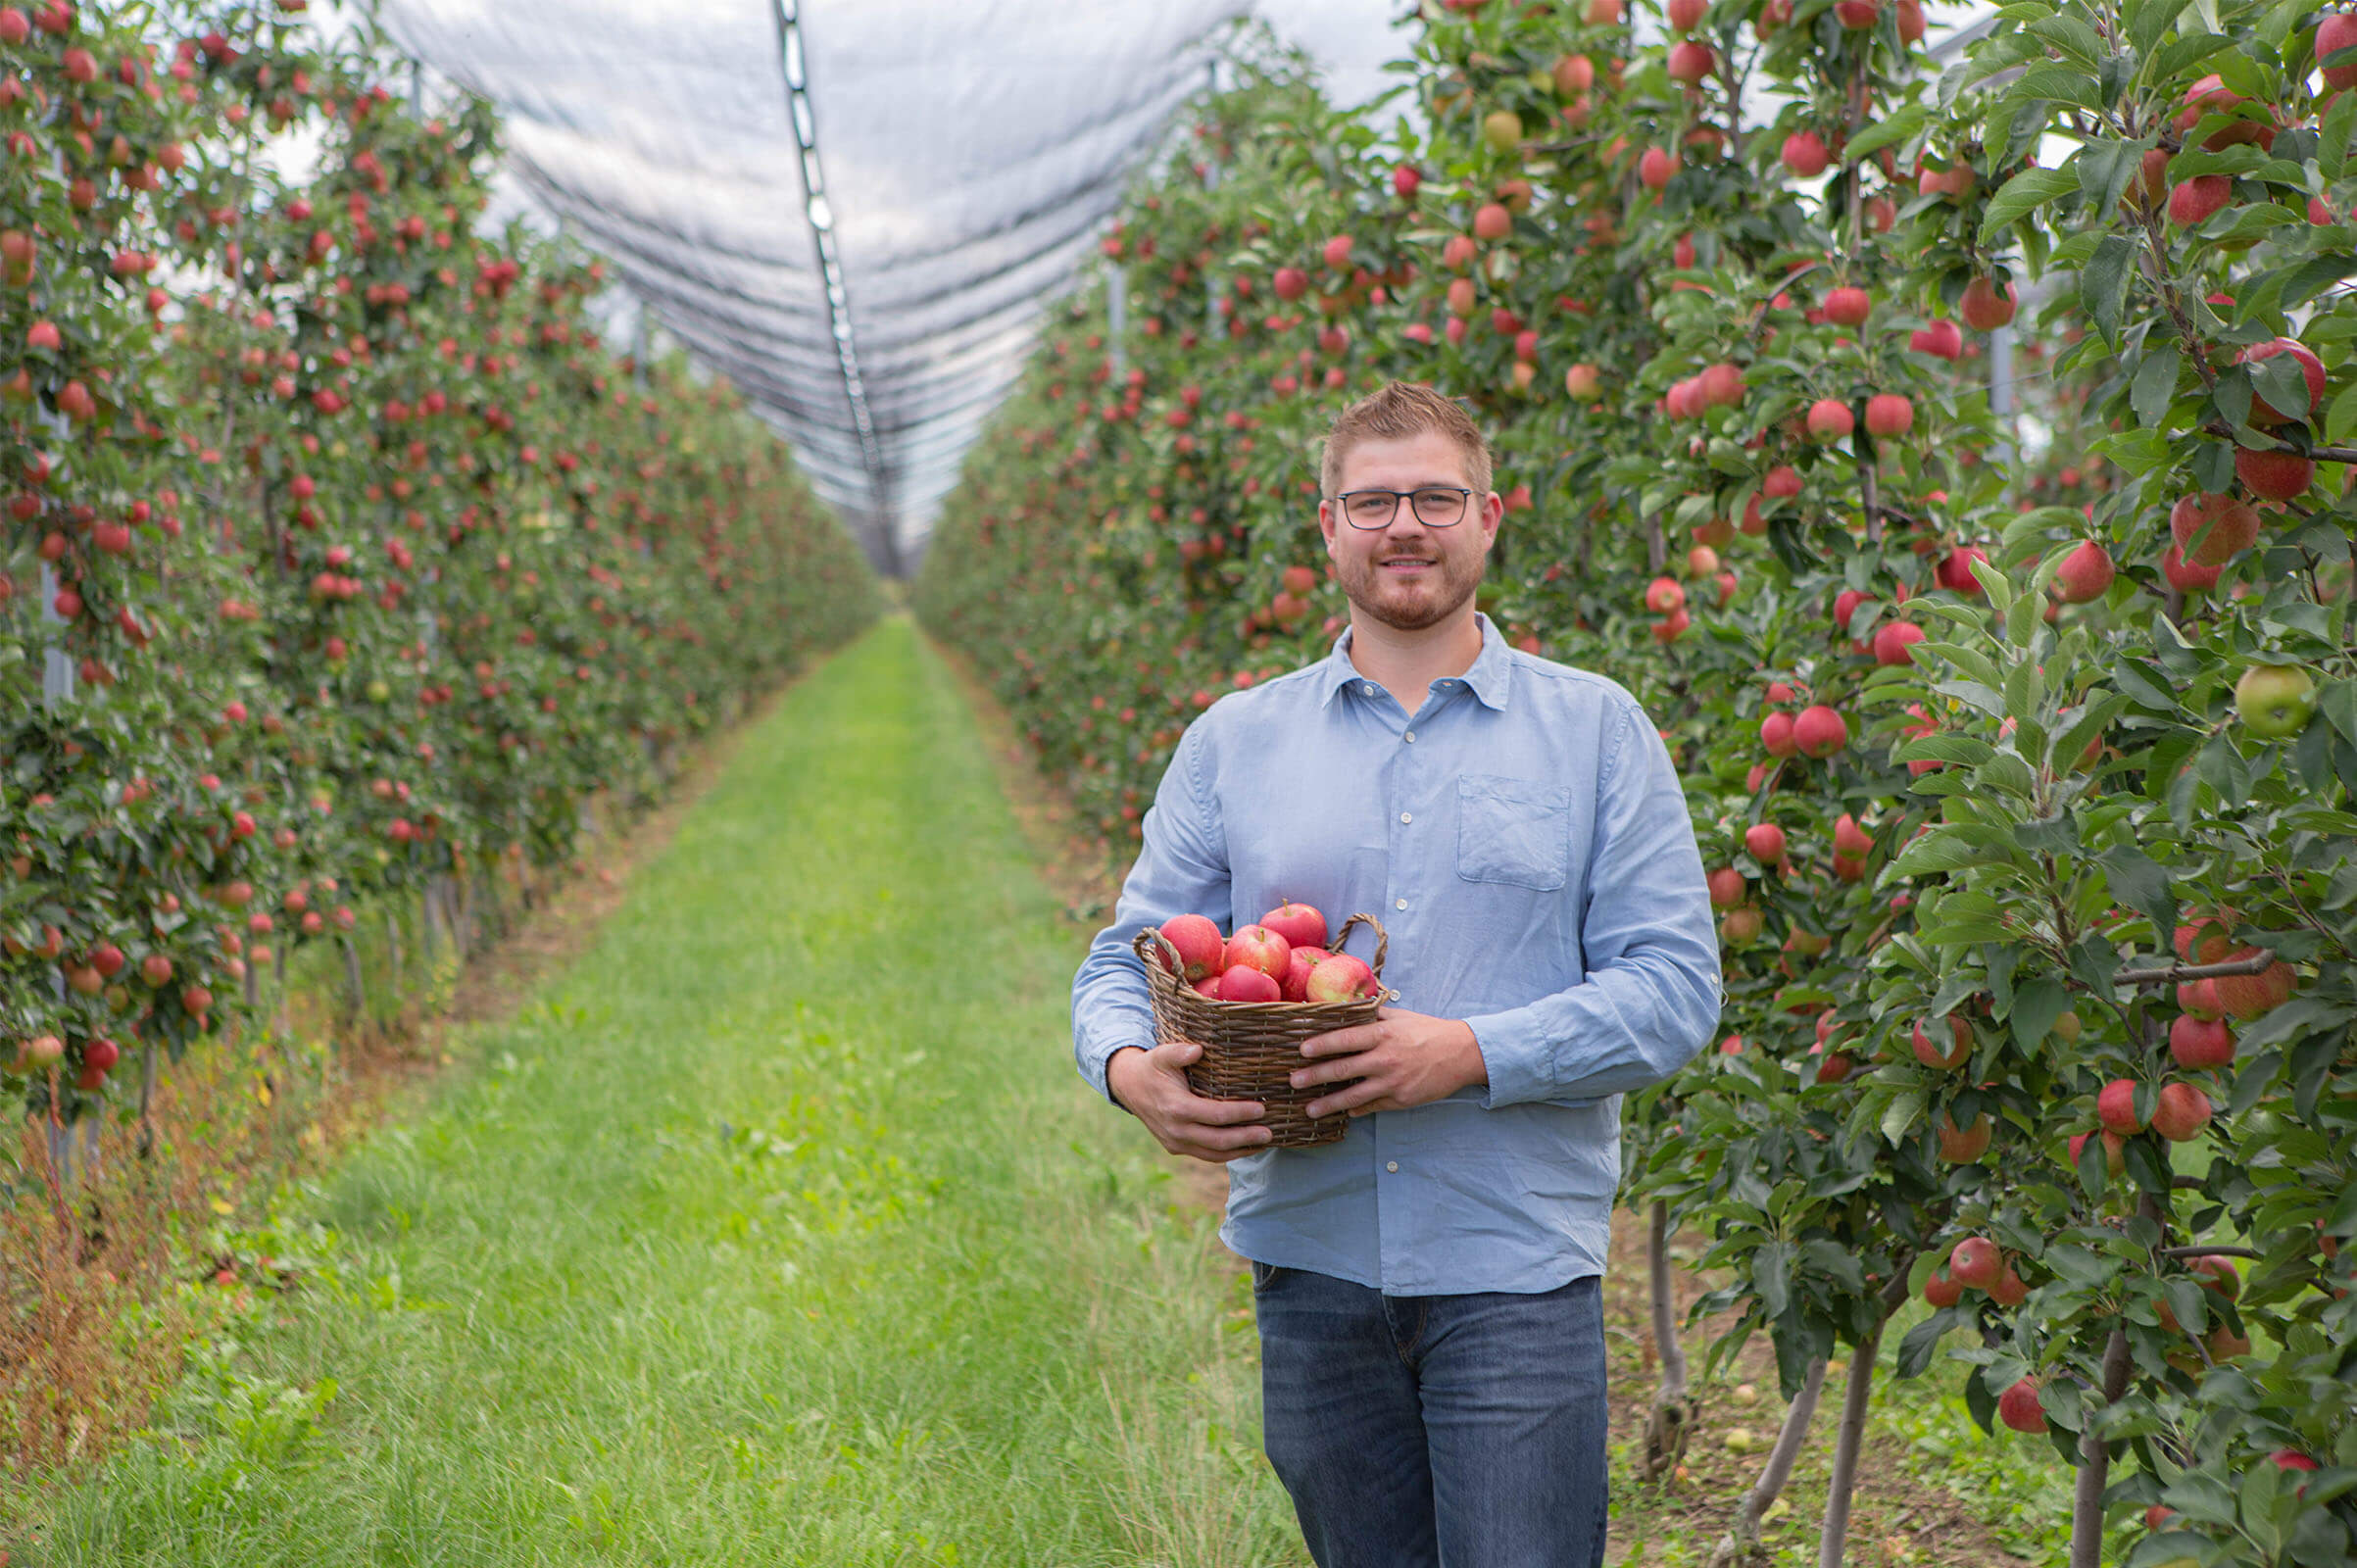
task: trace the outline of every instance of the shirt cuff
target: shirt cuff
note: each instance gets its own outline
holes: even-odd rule
[[[1114,1055],[1127,1049],[1133,1048],[1150,1052],[1157,1042],[1150,1040],[1126,1040],[1115,1043],[1101,1055],[1093,1057],[1091,1079],[1098,1091],[1114,1106],[1134,1115],[1112,1093],[1109,1084],[1109,1064]]]
[[[1551,1045],[1529,1009],[1524,1008],[1467,1018],[1485,1065],[1488,1081],[1483,1104],[1485,1108],[1540,1101],[1555,1092]]]

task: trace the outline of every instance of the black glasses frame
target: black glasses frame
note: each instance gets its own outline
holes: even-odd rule
[[[1408,492],[1373,487],[1342,493],[1327,499],[1339,506],[1341,516],[1352,527],[1361,531],[1376,531],[1389,526],[1396,519],[1399,503],[1408,499],[1416,519],[1427,527],[1440,528],[1452,527],[1462,521],[1474,492],[1468,487],[1425,485]],[[1392,498],[1392,505],[1380,523],[1362,523],[1352,514],[1351,503],[1355,497],[1385,495]],[[1453,494],[1459,497],[1455,514],[1444,522],[1427,516],[1423,508],[1410,498],[1427,494]]]

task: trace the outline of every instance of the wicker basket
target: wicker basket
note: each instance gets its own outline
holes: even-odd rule
[[[1337,1142],[1347,1134],[1349,1118],[1345,1113],[1310,1119],[1302,1107],[1344,1085],[1332,1082],[1296,1090],[1289,1075],[1303,1064],[1300,1043],[1320,1033],[1376,1021],[1378,1008],[1393,993],[1343,1003],[1224,1003],[1205,998],[1181,979],[1177,953],[1155,928],[1147,927],[1132,940],[1145,970],[1160,1042],[1193,1041],[1203,1046],[1201,1056],[1185,1070],[1192,1091],[1207,1099],[1260,1101],[1266,1108],[1262,1123],[1272,1129],[1271,1147],[1298,1148]],[[1374,916],[1358,912],[1345,920],[1330,951],[1339,954],[1352,929],[1364,923],[1375,931],[1377,948],[1370,965],[1379,982],[1388,951],[1388,936]]]

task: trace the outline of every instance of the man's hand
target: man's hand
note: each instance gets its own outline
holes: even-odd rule
[[[1255,1125],[1266,1112],[1262,1102],[1214,1100],[1194,1095],[1182,1069],[1200,1057],[1203,1048],[1195,1042],[1166,1042],[1152,1049],[1126,1048],[1116,1051],[1107,1063],[1107,1084],[1117,1101],[1139,1118],[1169,1152],[1222,1164],[1262,1149],[1274,1134],[1264,1125]]]
[[[1298,1089],[1356,1079],[1360,1081],[1309,1102],[1305,1110],[1313,1119],[1343,1109],[1354,1116],[1377,1110],[1402,1109],[1436,1102],[1463,1088],[1488,1082],[1487,1069],[1471,1028],[1461,1020],[1440,1018],[1387,1006],[1379,1009],[1377,1021],[1310,1037],[1300,1048],[1312,1064],[1293,1071],[1291,1081]]]

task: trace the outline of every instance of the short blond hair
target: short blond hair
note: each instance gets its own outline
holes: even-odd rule
[[[1354,446],[1366,440],[1401,440],[1437,430],[1463,450],[1468,483],[1478,496],[1490,491],[1494,463],[1486,440],[1463,405],[1424,384],[1394,380],[1345,409],[1335,419],[1324,440],[1321,469],[1322,493],[1332,497],[1340,483],[1344,460]]]

